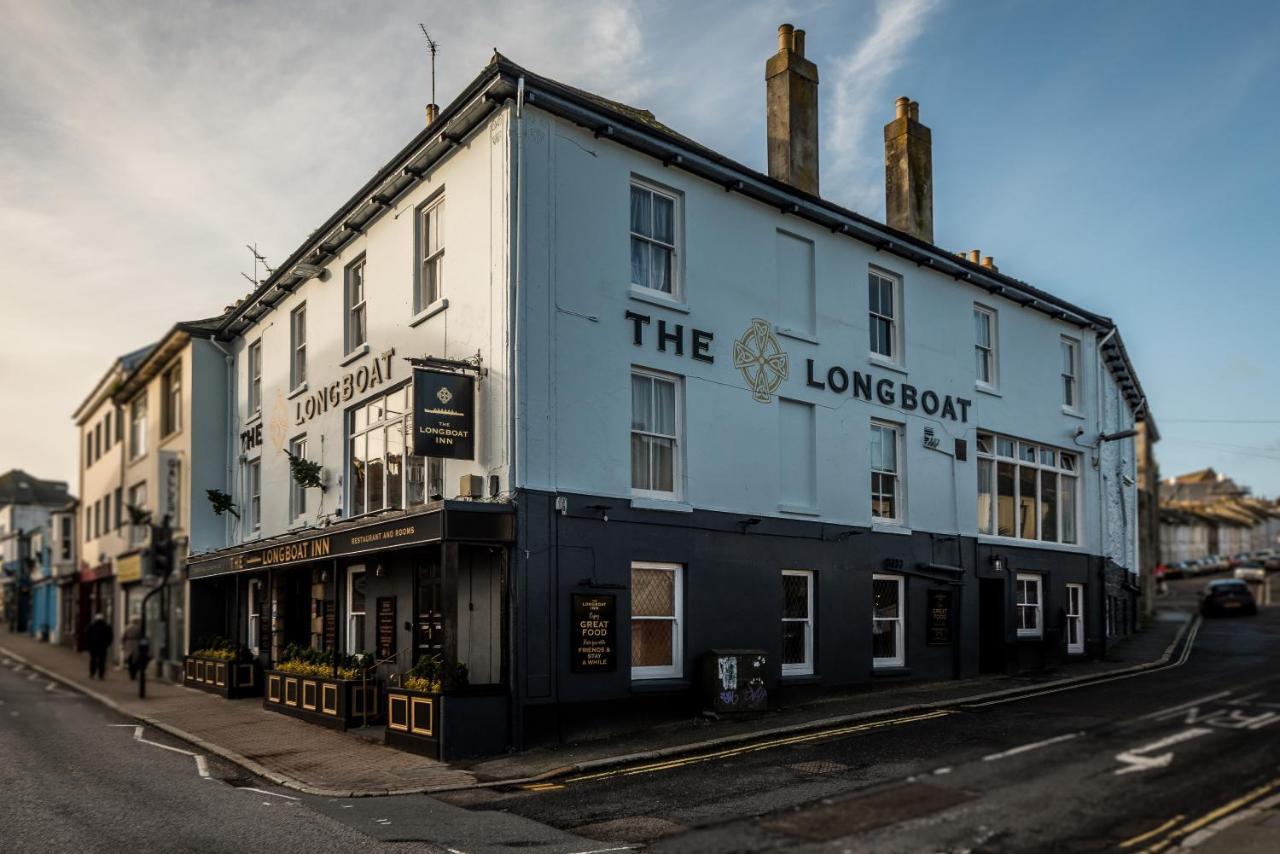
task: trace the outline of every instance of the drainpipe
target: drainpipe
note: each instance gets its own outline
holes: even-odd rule
[[[1102,570],[1100,574],[1100,601],[1102,605],[1100,633],[1101,637],[1100,648],[1105,656],[1108,641],[1106,616],[1107,600],[1106,577],[1107,555],[1107,489],[1102,446],[1100,442],[1096,448],[1098,458],[1099,499],[1099,551],[1103,559]],[[1118,332],[1118,327],[1113,326],[1095,346],[1096,369],[1095,374],[1095,393],[1097,422],[1099,435],[1106,432],[1104,395],[1105,369],[1102,351],[1106,344]]]
[[[508,492],[514,495],[518,478],[517,455],[518,451],[517,424],[517,378],[519,338],[519,307],[524,227],[523,206],[524,157],[523,152],[523,108],[525,97],[525,80],[522,75],[518,81],[514,112],[516,139],[516,170],[511,208],[514,216],[514,252],[508,321],[512,345],[508,350],[508,451],[509,477]],[[519,527],[517,527],[517,542],[512,551],[511,569],[508,573],[508,596],[510,617],[508,623],[508,670],[511,698],[511,745],[517,749],[523,748],[523,724],[519,685],[519,579]]]

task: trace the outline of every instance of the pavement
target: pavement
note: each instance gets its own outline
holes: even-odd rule
[[[712,720],[699,718],[576,743],[544,747],[452,765],[385,747],[357,734],[336,732],[263,709],[260,698],[230,700],[175,684],[149,678],[147,700],[137,698],[137,687],[122,670],[110,669],[104,681],[87,679],[87,655],[17,634],[0,635],[0,653],[27,665],[119,712],[128,715],[225,759],[266,780],[309,794],[349,797],[445,792],[478,786],[543,781],[570,774],[666,758],[886,716],[925,711],[960,702],[1019,693],[1034,687],[1094,679],[1163,663],[1189,618],[1181,610],[1162,611],[1148,629],[1118,643],[1103,660],[1075,663],[1031,677],[995,676],[879,687],[838,694],[755,718]]]

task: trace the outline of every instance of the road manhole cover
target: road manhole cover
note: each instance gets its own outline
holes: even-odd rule
[[[839,762],[818,760],[792,764],[786,767],[804,774],[821,775],[832,775],[847,770],[849,766]]]

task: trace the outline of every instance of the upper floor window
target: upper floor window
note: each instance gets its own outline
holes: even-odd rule
[[[112,430],[112,412],[108,411],[105,415],[103,420],[104,428],[104,450],[109,450],[112,444],[113,439]]]
[[[874,521],[893,523],[899,523],[903,520],[901,496],[902,492],[900,462],[901,430],[899,426],[883,422],[873,421],[871,425],[870,457],[871,461],[871,497],[872,517]]]
[[[181,390],[182,364],[178,362],[169,368],[162,378],[162,407],[161,430],[162,436],[167,436],[177,431],[181,426],[182,394]]]
[[[250,417],[261,411],[262,401],[262,341],[258,339],[248,346],[248,412]]]
[[[130,486],[128,493],[128,502],[131,518],[133,510],[143,511],[147,509],[148,498],[146,480]],[[149,524],[135,524],[130,522],[130,541],[134,546],[145,542],[149,533]]]
[[[1062,365],[1061,369],[1063,398],[1062,403],[1065,408],[1072,410],[1078,409],[1079,341],[1064,336],[1061,340],[1061,353]]]
[[[94,439],[92,430],[88,430],[85,434],[85,464],[86,468],[91,466],[94,462]]]
[[[1077,544],[1079,458],[1077,454],[993,434],[979,432],[976,443],[978,476],[978,533],[1023,539]]]
[[[348,515],[353,516],[390,508],[399,508],[423,503],[425,499],[426,458],[410,454],[413,436],[411,386],[406,385],[353,409],[350,415],[348,498]],[[443,487],[432,483],[432,489]]]
[[[95,426],[94,433],[94,458],[96,459],[101,457],[102,453],[102,422],[100,422]]]
[[[60,560],[66,561],[72,559],[73,537],[73,518],[69,515],[60,518]]]
[[[147,399],[145,393],[132,402],[130,409],[130,459],[137,459],[145,454],[147,447]]]
[[[346,268],[345,285],[346,315],[345,326],[346,352],[350,353],[367,343],[366,299],[365,286],[365,258],[362,256]]]
[[[290,389],[297,389],[306,382],[307,376],[306,348],[307,344],[306,313],[306,306],[304,302],[293,310],[290,317],[291,353],[290,378]]]
[[[679,295],[676,279],[677,268],[678,196],[645,182],[632,181],[630,192],[631,285],[647,288],[675,297]]]
[[[870,345],[870,354],[894,362],[900,361],[900,317],[899,280],[872,268],[868,278]]]
[[[975,337],[974,342],[976,379],[978,384],[993,389],[997,384],[997,357],[996,314],[994,310],[981,306],[975,305],[973,311]]]
[[[419,208],[417,222],[418,279],[414,307],[415,313],[425,310],[443,296],[443,266],[444,244],[443,234],[444,216],[444,198],[440,197],[425,204]]]
[[[261,508],[261,458],[248,461],[246,474],[248,499],[246,503],[247,517],[245,521],[247,529],[254,534],[260,531],[262,519]]]
[[[678,378],[633,369],[632,376],[631,480],[633,492],[674,498],[679,492],[680,423]]]

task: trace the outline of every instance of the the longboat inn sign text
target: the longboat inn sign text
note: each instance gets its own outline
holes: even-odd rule
[[[927,416],[967,423],[972,400],[917,387],[911,384],[836,365],[831,366],[824,373],[811,358],[805,360],[805,383],[808,388],[826,390],[909,412],[919,411]],[[788,354],[782,350],[771,324],[757,317],[734,343],[734,365],[741,373],[754,399],[768,404],[790,374]],[[645,347],[647,337],[659,351],[684,355],[686,337],[683,324],[658,321],[656,337],[644,334],[653,321],[650,316],[627,311],[624,318],[630,322],[633,346]],[[714,364],[714,355],[710,351],[714,341],[714,333],[694,328],[691,335],[691,357],[699,361]]]
[[[475,379],[466,374],[427,368],[415,368],[413,387],[414,410],[413,453],[419,456],[469,460],[475,457]]]

